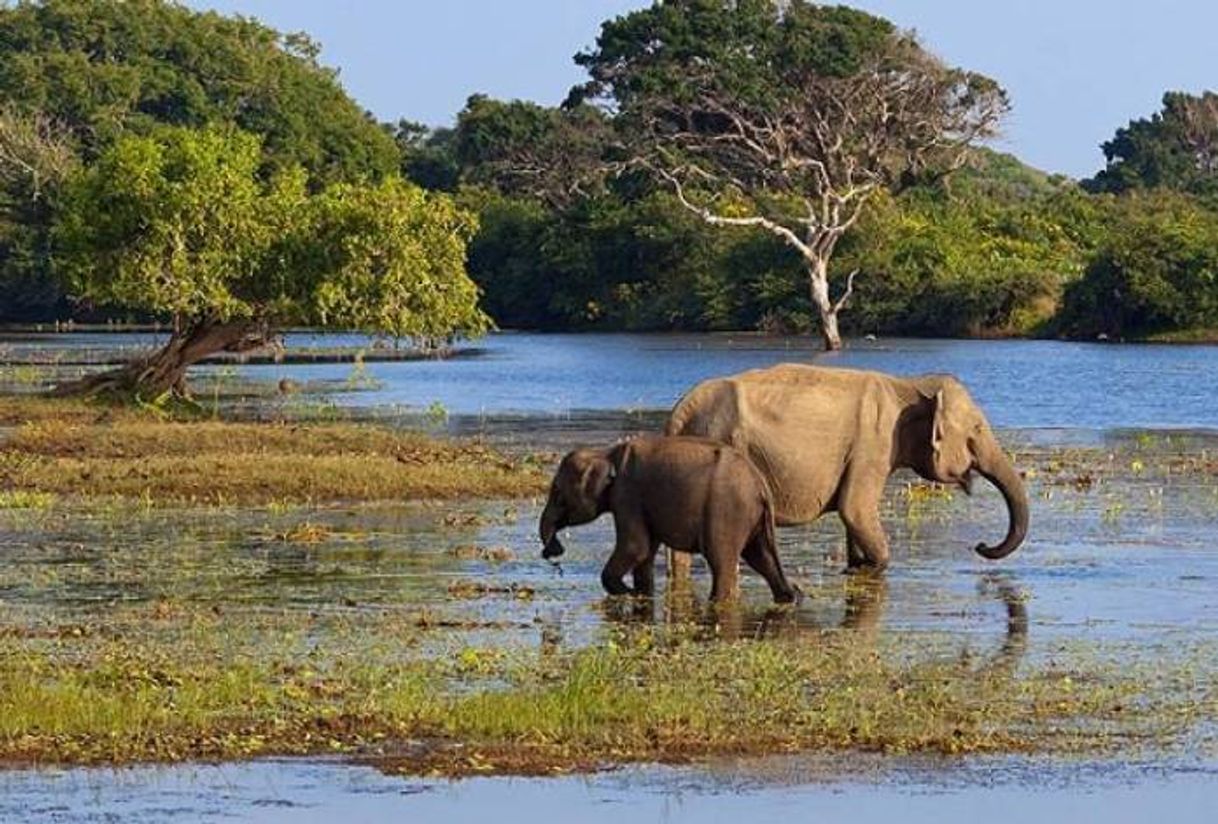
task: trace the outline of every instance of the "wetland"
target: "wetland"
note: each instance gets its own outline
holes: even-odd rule
[[[870,785],[876,818],[916,794],[969,796],[983,786],[1077,786],[1116,800],[1126,785],[1207,787],[1214,754],[1218,477],[1218,415],[1209,398],[1218,365],[1211,348],[960,341],[864,341],[819,361],[907,374],[948,370],[966,382],[1025,476],[1033,502],[1030,539],[998,565],[974,557],[968,547],[1003,530],[1006,510],[991,488],[970,497],[902,475],[891,481],[882,514],[894,547],[893,565],[881,581],[844,576],[845,541],[836,519],[779,531],[780,555],[806,597],[796,608],[772,609],[763,581],[746,574],[740,604],[717,611],[705,603],[708,576],[696,571],[693,589],[645,601],[604,599],[597,575],[613,539],[608,519],[569,534],[561,568],[541,561],[535,526],[549,472],[561,450],[660,427],[666,407],[697,379],[813,355],[808,341],[738,336],[584,336],[503,334],[452,360],[206,366],[199,370],[195,408],[119,407],[36,399],[33,391],[61,372],[91,368],[62,353],[86,345],[70,334],[3,341],[7,395],[0,403],[0,756],[6,764],[3,817],[80,819],[85,798],[104,799],[100,811],[152,820],[162,801],[184,818],[278,811],[295,817],[345,807],[368,819],[395,809],[472,818],[505,794],[605,798],[651,816],[692,817],[722,794],[777,810],[799,798],[831,810],[836,793]],[[94,351],[144,344],[134,336],[94,336]],[[318,346],[357,347],[361,340],[327,335]],[[289,378],[301,391],[276,391]]]

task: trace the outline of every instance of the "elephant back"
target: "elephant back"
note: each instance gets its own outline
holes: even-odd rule
[[[763,474],[773,494],[776,520],[781,524],[805,523],[834,508],[836,492],[853,450],[871,440],[859,429],[875,419],[875,404],[884,402],[883,375],[868,372],[785,364],[702,382],[689,391],[674,408],[666,428],[666,434],[699,435],[727,443],[744,452]]]

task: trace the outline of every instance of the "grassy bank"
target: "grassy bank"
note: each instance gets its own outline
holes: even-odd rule
[[[540,467],[531,461],[510,459],[478,443],[444,440],[367,425],[335,423],[241,423],[171,418],[134,409],[58,400],[1,398],[0,427],[12,428],[0,438],[0,493],[35,495],[138,498],[155,504],[193,503],[254,505],[276,503],[511,497],[540,493],[545,481]]]
[[[439,656],[411,656],[412,638],[429,630],[391,615],[315,616],[292,627],[274,615],[221,616],[153,604],[123,627],[112,623],[102,632],[76,625],[0,637],[0,759],[12,763],[121,763],[279,754],[346,753],[374,759],[386,769],[410,773],[559,772],[641,760],[676,762],[719,754],[854,750],[894,753],[1099,753],[1180,742],[1199,720],[1213,715],[1213,696],[1192,663],[1207,656],[1140,664],[1084,647],[1031,667],[1001,657],[978,661],[930,642],[868,645],[844,633],[725,643],[689,631],[638,627],[616,633],[609,642],[577,651],[505,653],[495,648],[460,648]]]

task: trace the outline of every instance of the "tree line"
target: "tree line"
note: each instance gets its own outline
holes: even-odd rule
[[[283,34],[247,18],[197,12],[164,0],[43,0],[0,7],[0,321],[125,318],[172,322],[175,351],[106,380],[176,386],[188,361],[208,349],[254,347],[287,323],[338,326],[434,342],[498,326],[543,329],[723,329],[820,334],[831,348],[846,334],[1190,336],[1218,328],[1218,94],[1168,93],[1160,111],[1121,127],[1103,147],[1106,164],[1088,181],[1047,175],[984,147],[1008,109],[997,81],[944,63],[886,20],[851,9],[772,0],[670,0],[605,22],[594,47],[576,58],[589,77],[558,107],[473,95],[450,127],[378,123],[347,95],[307,34]]]

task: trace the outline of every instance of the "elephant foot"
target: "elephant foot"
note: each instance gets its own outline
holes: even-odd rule
[[[804,594],[798,586],[792,586],[789,590],[773,593],[774,603],[783,605],[798,604],[803,600]]]
[[[884,574],[888,564],[879,565],[879,564],[862,563],[858,564],[848,565],[843,571],[843,575],[875,576]]]
[[[628,586],[622,580],[602,576],[602,583],[604,590],[611,596],[622,596],[634,594],[634,590]]]

